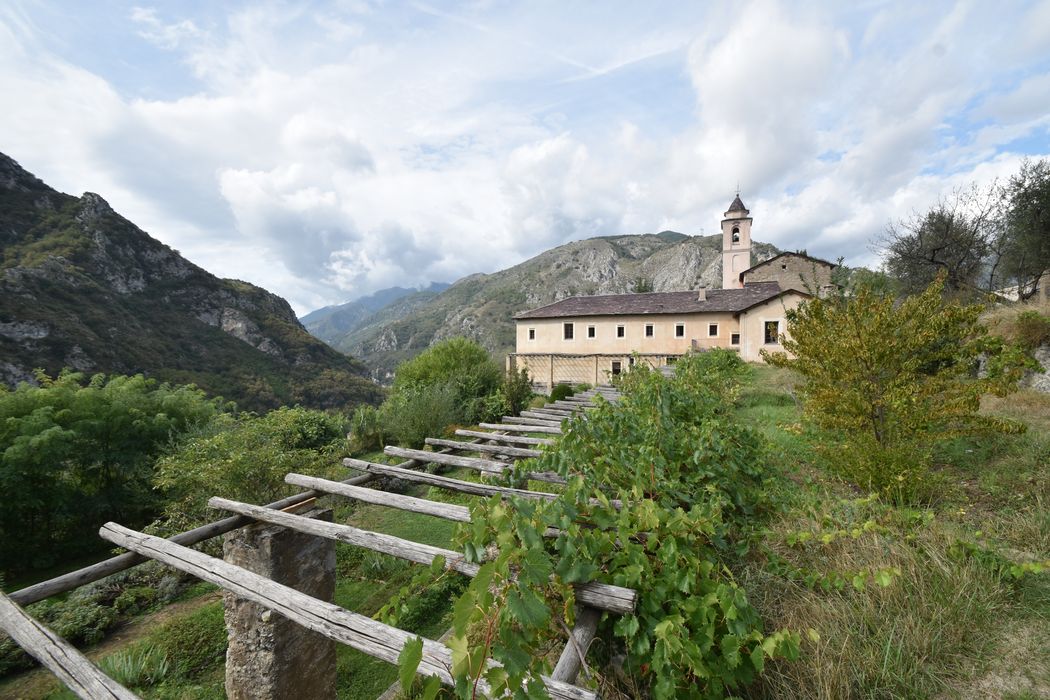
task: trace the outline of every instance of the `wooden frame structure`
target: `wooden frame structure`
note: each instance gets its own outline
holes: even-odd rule
[[[514,433],[561,435],[563,421],[592,407],[595,396],[616,402],[619,393],[611,387],[600,387],[516,416],[505,416],[502,423],[480,424],[486,431],[456,430],[468,442],[428,438],[429,451],[387,446],[384,453],[406,459],[397,466],[346,458],[342,463],[365,474],[340,482],[290,473],[284,481],[310,490],[261,507],[213,496],[207,505],[236,515],[164,540],[108,522],[100,530],[101,537],[128,550],[125,554],[15,592],[8,597],[0,594],[0,628],[57,675],[79,697],[91,699],[137,697],[105,675],[84,656],[17,607],[68,591],[152,559],[212,583],[236,595],[275,611],[306,628],[379,659],[396,664],[403,645],[418,636],[323,601],[232,564],[191,549],[192,545],[254,523],[267,523],[317,537],[327,538],[426,565],[442,556],[448,569],[473,577],[481,566],[466,561],[461,553],[346,525],[316,520],[289,512],[324,494],[461,522],[471,521],[468,507],[388,492],[364,486],[378,475],[471,495],[553,499],[557,494],[454,479],[418,469],[428,464],[476,469],[483,477],[503,474],[518,460],[538,456],[553,440]],[[637,591],[600,582],[578,585],[574,593],[580,607],[576,624],[550,677],[541,678],[552,698],[563,700],[589,700],[598,696],[592,691],[573,685],[603,613],[624,614],[635,609]],[[452,684],[452,650],[441,641],[424,640],[423,657],[416,672]],[[528,472],[528,478],[556,485],[566,483],[561,476],[547,472]],[[560,532],[552,527],[545,535],[557,536]],[[487,696],[489,689],[483,685],[477,689]]]

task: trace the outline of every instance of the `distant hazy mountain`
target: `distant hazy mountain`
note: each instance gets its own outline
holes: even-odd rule
[[[391,287],[343,304],[324,307],[311,312],[300,318],[301,323],[311,334],[338,349],[344,338],[350,333],[369,321],[372,316],[409,295],[414,295],[417,300],[428,300],[449,287],[449,283],[434,282],[422,289],[398,287]]]
[[[237,401],[242,408],[263,409],[294,403],[317,407],[342,407],[352,403],[377,401],[381,395],[362,363],[337,352],[306,333],[285,300],[247,282],[220,279],[194,265],[113,211],[100,196],[88,192],[79,198],[57,192],[21,168],[15,161],[0,153],[0,381],[10,386],[32,378],[35,367],[53,374],[66,367],[89,373],[142,373],[168,381],[196,384],[207,391]]]
[[[458,334],[473,338],[498,356],[514,350],[514,314],[573,295],[630,292],[639,279],[652,286],[653,292],[695,289],[702,283],[713,288],[721,285],[721,235],[692,237],[669,230],[658,234],[608,236],[569,243],[545,252],[514,267],[491,274],[473,274],[458,281],[439,294],[423,298],[403,297],[364,321],[342,338],[335,346],[364,360],[374,369],[376,378],[385,379],[399,362],[420,352],[435,341]],[[761,262],[780,252],[774,245],[753,243],[753,263]]]

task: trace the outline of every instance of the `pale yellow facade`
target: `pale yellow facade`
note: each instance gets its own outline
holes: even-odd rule
[[[786,333],[786,313],[806,298],[803,294],[790,291],[741,313],[651,314],[614,316],[607,315],[517,320],[516,326],[516,352],[513,357],[515,369],[525,368],[537,383],[582,382],[592,383],[607,382],[610,375],[627,370],[637,353],[637,360],[658,367],[668,364],[693,349],[703,350],[717,347],[737,350],[745,361],[762,362],[760,350],[781,351],[780,337]],[[766,342],[767,323],[777,323],[777,342]],[[572,326],[571,338],[565,338],[567,324]]]

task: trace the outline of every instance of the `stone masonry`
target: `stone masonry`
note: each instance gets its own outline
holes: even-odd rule
[[[332,699],[336,697],[336,650],[335,643],[290,621],[278,614],[226,592],[224,596],[225,620],[230,640],[227,655],[225,688],[229,700],[281,700],[291,698]],[[224,560],[325,601],[333,601],[335,587],[335,547],[333,541],[292,531],[278,526],[255,524],[230,533],[224,538]],[[314,509],[298,514],[331,522],[331,510]]]

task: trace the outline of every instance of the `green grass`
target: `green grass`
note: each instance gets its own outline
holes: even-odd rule
[[[978,538],[1022,559],[1050,559],[1050,516],[1047,511],[1050,452],[1050,398],[1024,392],[1006,400],[988,400],[985,412],[1023,420],[1031,428],[1024,435],[958,440],[942,445],[937,454],[939,497],[925,509],[907,508],[865,498],[867,494],[825,470],[814,447],[821,434],[804,426],[792,392],[798,379],[782,370],[758,366],[755,381],[741,393],[737,414],[768,438],[775,475],[769,486],[778,509],[761,526],[765,545],[802,571],[853,572],[893,567],[901,572],[887,588],[871,584],[858,591],[849,583],[841,590],[824,591],[771,572],[767,558],[757,552],[741,575],[752,601],[762,612],[769,630],[788,627],[803,633],[802,657],[796,662],[776,661],[746,693],[752,698],[844,698],[1045,697],[1050,691],[1050,583],[1046,574],[1010,582],[981,560],[952,555],[954,541]],[[862,526],[868,520],[878,525],[872,533],[820,543],[820,534]],[[792,533],[814,533],[808,544],[789,546]]]

